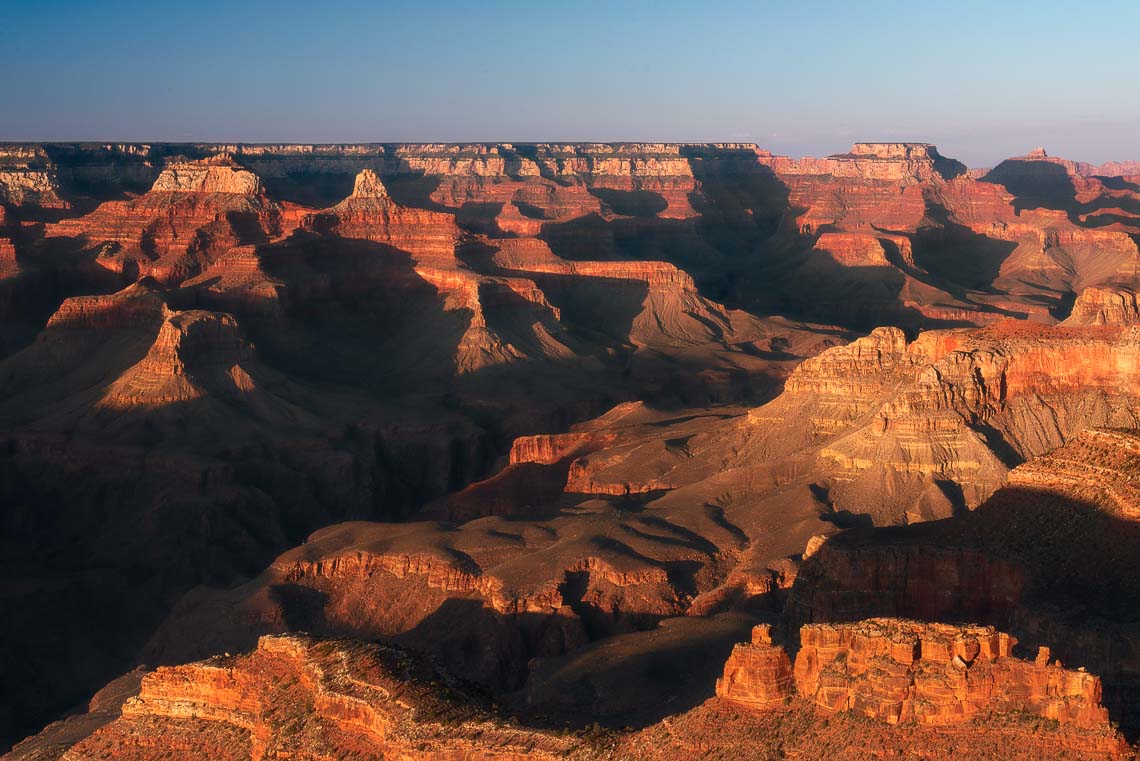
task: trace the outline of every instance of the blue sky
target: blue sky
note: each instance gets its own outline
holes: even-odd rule
[[[747,141],[796,157],[840,152],[855,140],[920,140],[938,143],[944,152],[979,167],[1043,144],[1051,153],[1081,160],[1140,159],[1140,1],[1093,2],[791,2],[742,1],[484,2],[292,2],[105,2],[0,0],[0,140],[423,141],[529,141],[562,140]]]

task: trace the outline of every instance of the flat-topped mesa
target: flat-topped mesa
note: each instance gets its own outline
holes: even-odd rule
[[[928,143],[913,143],[909,142],[897,143],[867,142],[854,143],[847,156],[869,157],[894,160],[920,160],[941,158],[935,146]]]
[[[1082,670],[1064,669],[1058,661],[1049,665],[1047,647],[1034,662],[1011,657],[1016,639],[989,626],[924,623],[910,620],[881,618],[846,624],[816,624],[803,626],[794,670],[797,693],[826,711],[837,712],[852,710],[889,723],[910,722],[934,725],[960,724],[987,713],[1008,714],[1026,712],[1089,730],[1110,732],[1107,710],[1101,705],[1101,679]]]
[[[1129,326],[1140,325],[1140,299],[1132,288],[1124,286],[1102,286],[1085,288],[1077,299],[1068,318],[1061,324],[1068,326]]]
[[[805,158],[798,160],[782,157],[758,155],[757,160],[782,175],[830,175],[834,177],[910,183],[952,179],[966,174],[968,168],[960,162],[942,156],[934,145],[926,143],[896,142],[861,142],[853,145],[849,152],[821,158]]]
[[[793,678],[792,665],[784,648],[772,644],[770,624],[760,624],[753,628],[751,643],[736,644],[725,666],[723,677],[716,680],[716,695],[720,698],[752,707],[763,708],[781,704],[793,693]]]
[[[887,267],[892,265],[887,256],[887,251],[879,237],[863,233],[824,232],[819,235],[813,249],[829,256],[839,264],[852,267]],[[891,243],[899,244],[892,239]]]
[[[207,193],[235,194],[253,196],[261,192],[261,184],[259,178],[251,172],[240,167],[229,153],[223,153],[198,161],[174,163],[167,166],[159,176],[152,187],[152,192]]]

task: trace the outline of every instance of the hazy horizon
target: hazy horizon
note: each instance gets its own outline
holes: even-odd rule
[[[774,3],[709,2],[698,10],[677,2],[583,3],[572,8],[519,2],[461,3],[328,3],[318,9],[297,2],[202,3],[156,9],[134,0],[113,4],[52,0],[9,8],[4,16],[13,33],[0,51],[0,63],[9,74],[6,108],[0,114],[0,141],[309,143],[414,142],[752,142],[775,153],[799,157],[842,153],[855,141],[934,142],[943,154],[980,168],[1043,145],[1050,154],[1092,163],[1140,159],[1140,98],[1122,73],[1140,69],[1140,54],[1129,38],[1140,19],[1140,5],[1114,1],[1089,9],[1058,3],[1012,3],[996,9],[974,0],[941,9],[888,1],[866,8],[835,2],[808,2],[788,8]]]

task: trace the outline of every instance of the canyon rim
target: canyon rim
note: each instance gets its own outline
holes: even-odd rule
[[[0,59],[10,74],[0,131],[0,755],[13,761],[304,759],[1131,759],[1140,751],[1140,150],[1133,137],[1140,106],[1120,73],[1140,59],[1121,37],[1140,20],[1134,6],[932,9],[904,3],[688,6],[352,3],[322,13],[258,2],[146,9],[67,0],[49,9],[17,2]],[[1123,67],[1091,63],[1079,88],[1055,50],[1080,38],[1121,53]],[[979,53],[955,65],[941,34],[972,29]],[[134,41],[94,51],[90,39]]]

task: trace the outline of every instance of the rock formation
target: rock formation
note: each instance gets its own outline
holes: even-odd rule
[[[736,650],[726,669],[727,699],[715,699],[636,731],[564,730],[554,733],[498,716],[491,706],[444,674],[397,649],[344,640],[323,640],[304,635],[262,637],[253,652],[131,675],[115,682],[82,714],[57,723],[16,746],[11,759],[152,758],[156,747],[182,758],[325,758],[412,757],[430,759],[474,758],[507,761],[524,758],[615,759],[699,758],[729,753],[770,753],[773,748],[808,757],[861,758],[868,749],[895,754],[918,747],[930,759],[955,758],[967,744],[974,759],[1074,756],[1092,759],[1124,758],[1129,751],[1096,702],[1099,683],[1095,676],[1047,664],[1047,650],[1033,663],[1008,656],[1009,637],[984,627],[929,625],[882,619],[809,633],[797,659],[797,676],[831,683],[829,694],[855,694],[854,706],[821,722],[819,702],[790,695],[791,671],[782,649],[769,644],[766,628],[757,627],[757,643]],[[775,675],[781,688],[779,701],[745,688],[765,685]],[[867,712],[885,721],[856,721],[854,714]]]
[[[751,643],[737,645],[725,666],[724,676],[716,682],[716,693],[718,697],[752,707],[763,708],[781,703],[793,694],[793,677],[792,666],[784,649],[773,645],[769,624],[760,624],[753,629]]]
[[[1086,289],[1078,296],[1069,316],[1062,324],[1077,326],[1131,326],[1140,324],[1140,304],[1135,291],[1127,287],[1099,287]]]
[[[257,196],[261,191],[261,184],[257,176],[251,172],[239,168],[230,153],[220,153],[203,161],[170,164],[158,177],[150,191],[157,193],[169,192],[178,193],[231,194],[247,196]]]
[[[524,758],[551,759],[563,757],[577,749],[575,740],[512,726],[481,711],[453,687],[429,683],[430,673],[417,668],[399,651],[351,642],[321,641],[302,636],[263,637],[254,651],[245,656],[223,656],[201,663],[159,669],[143,676],[139,693],[123,702],[120,715],[59,755],[63,760],[106,756],[118,759],[151,759],[157,746],[182,758],[234,758],[413,757],[425,759],[474,758],[501,761]],[[36,737],[15,749],[14,758],[35,758]]]
[[[796,698],[783,706],[781,661],[761,638],[735,658],[770,667],[770,681],[727,678],[722,692],[774,704],[773,719],[741,718],[729,704],[697,707],[714,686],[705,664],[759,619],[795,624],[891,614],[996,624],[1104,677],[1106,705],[1128,722],[1140,671],[1128,605],[1130,524],[1136,514],[1132,440],[1140,421],[1135,291],[1140,278],[1136,184],[1125,173],[1035,154],[972,173],[925,143],[859,143],[829,158],[792,160],[746,144],[497,144],[322,145],[70,144],[0,146],[0,532],[12,571],[0,602],[11,623],[0,636],[0,744],[31,733],[134,665],[138,653],[164,664],[254,647],[260,635],[297,631],[380,640],[422,651],[514,708],[560,725],[592,703],[613,724],[654,722],[615,743],[630,751],[663,736],[666,711],[698,748],[708,717],[737,716],[743,737],[835,739]],[[685,655],[685,687],[649,708],[635,692],[660,677],[663,641]],[[1003,721],[977,731],[983,747],[1002,747]],[[133,737],[171,718],[129,716]],[[274,719],[243,713],[239,723],[269,727]],[[1068,560],[1060,537],[1084,549]],[[875,735],[887,748],[907,733]],[[616,651],[621,668],[599,666]],[[1048,608],[1052,593],[1070,614]]]
[[[855,710],[888,723],[911,721],[929,724],[951,724],[969,721],[980,714],[1024,711],[1063,723],[1071,722],[1084,729],[1107,730],[1108,713],[1101,705],[1101,680],[1085,671],[1063,669],[1059,662],[1049,663],[1049,648],[1043,648],[1034,662],[1024,661],[1010,656],[1017,640],[990,627],[928,624],[896,619],[874,619],[854,624],[803,626],[795,670],[796,689],[801,695],[827,711]]]
[[[29,145],[0,146],[0,205],[25,206],[41,209],[67,209],[70,205],[59,196],[60,190],[57,177],[46,152],[42,147]]]
[[[1032,662],[1011,655],[1018,640],[989,626],[926,623],[904,619],[880,618],[844,624],[818,624],[801,627],[792,689],[788,658],[782,647],[772,645],[768,625],[757,626],[751,645],[738,645],[725,666],[724,678],[717,683],[717,697],[760,711],[776,711],[793,704],[793,694],[829,713],[857,712],[890,725],[973,726],[982,718],[993,725],[1000,717],[1037,716],[1073,729],[1068,734],[1070,747],[1080,752],[1125,753],[1125,743],[1109,722],[1107,710],[1101,705],[1102,681],[1083,669],[1064,669],[1058,661],[1050,662],[1049,648],[1041,647]]]

